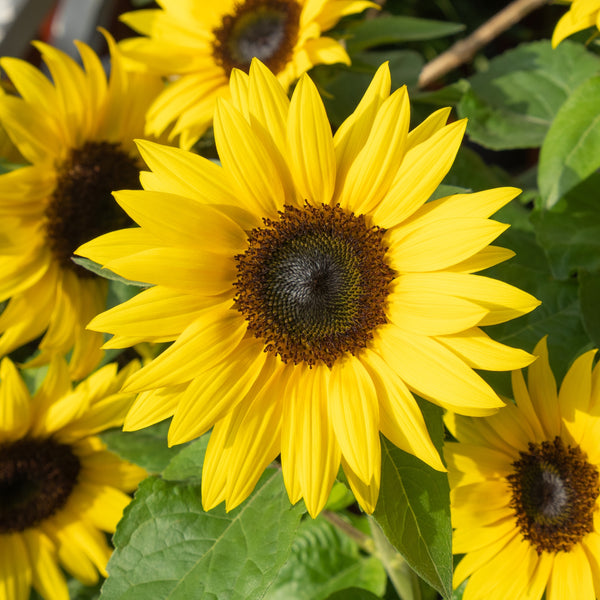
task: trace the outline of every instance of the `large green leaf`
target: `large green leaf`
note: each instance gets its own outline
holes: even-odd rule
[[[291,507],[283,485],[281,471],[269,468],[259,481],[252,496],[236,509],[228,513],[220,506],[208,512],[202,511],[200,486],[196,483],[176,483],[153,477],[144,481],[113,536],[116,548],[108,564],[109,577],[102,589],[102,599],[155,600],[188,600],[192,598],[209,598],[246,600],[262,598],[287,558],[303,511],[301,504]]]
[[[562,281],[553,276],[544,252],[537,243],[533,232],[512,228],[502,234],[498,244],[516,251],[516,257],[488,270],[485,274],[504,281],[530,293],[543,302],[534,311],[505,323],[484,328],[486,332],[495,339],[506,344],[532,351],[535,345],[543,336],[548,335],[548,342],[551,364],[557,377],[562,377],[566,369],[567,362],[588,343],[588,338],[583,328],[580,316],[577,281],[570,279]],[[511,396],[510,378],[508,373],[482,373],[497,391]]]
[[[169,420],[134,432],[124,432],[119,429],[112,429],[102,433],[101,437],[110,449],[121,457],[143,467],[151,473],[160,473],[178,453],[184,449],[186,445],[180,445],[169,448],[167,444],[167,431],[171,420]]]
[[[373,515],[391,543],[401,553],[413,570],[446,598],[450,598],[452,591],[451,581],[452,576],[451,525],[450,519],[449,486],[446,474],[435,471],[413,456],[397,448],[382,437],[382,476],[381,489],[377,506]],[[443,439],[441,409],[427,402],[422,402],[422,407],[431,436],[437,448],[441,450]]]
[[[403,16],[384,16],[373,19],[363,20],[347,28],[346,32],[348,36],[346,40],[347,49],[350,54],[370,48],[383,45],[432,39],[451,35],[460,32],[465,28],[462,24]]]
[[[559,279],[568,279],[580,269],[592,271],[600,269],[600,200],[598,196],[600,181],[600,173],[595,173],[568,192],[563,200],[550,210],[538,210],[532,216],[538,241],[547,254],[554,276]]]
[[[390,542],[374,519],[369,518],[369,523],[371,530],[372,538],[375,548],[375,555],[379,557],[383,564],[391,584],[386,591],[386,598],[390,597],[401,598],[401,600],[436,600],[440,597],[436,591],[425,583],[410,567],[406,561],[398,552]],[[393,597],[391,587],[395,593]]]
[[[458,105],[459,116],[469,118],[467,133],[476,142],[486,147],[497,150],[541,146],[545,136],[560,107],[574,90],[586,80],[600,72],[600,59],[586,50],[584,46],[566,41],[553,50],[548,40],[524,44],[490,61],[487,69],[469,78],[471,88]]]
[[[333,592],[349,587],[363,588],[379,596],[384,593],[386,584],[386,575],[381,563],[376,557],[362,554],[357,544],[347,536],[340,532],[321,516],[314,520],[308,518],[302,522],[292,546],[291,554],[274,583],[265,596],[265,600],[326,600]]]
[[[548,208],[553,206],[570,190],[600,168],[600,112],[598,108],[600,100],[600,77],[593,77],[582,84],[572,93],[560,108],[548,132],[541,149],[538,174],[538,183],[544,206]]]
[[[183,448],[179,453],[174,456],[162,473],[163,478],[171,481],[196,480],[200,481],[201,477],[204,458],[210,437],[210,433],[204,435],[200,438],[191,442]]]

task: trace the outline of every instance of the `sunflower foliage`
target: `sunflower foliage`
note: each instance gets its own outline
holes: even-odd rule
[[[43,60],[0,59],[7,80],[0,91],[0,349],[3,357],[0,387],[0,600],[54,599],[419,600],[559,600],[600,598],[600,368],[594,367],[600,336],[600,3],[592,0],[543,5],[426,85],[419,81],[431,62],[507,5],[503,3],[332,0],[248,0],[217,3],[137,0],[120,19],[132,29],[120,42],[105,30],[110,75],[88,45],[78,41],[76,61],[44,42],[35,42]],[[36,488],[52,485],[46,461],[33,454],[58,447],[84,474],[51,497],[56,509],[39,509]],[[24,462],[15,457],[21,447],[34,448]]]

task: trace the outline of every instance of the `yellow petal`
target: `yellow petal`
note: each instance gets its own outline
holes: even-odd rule
[[[269,355],[263,351],[262,344],[251,338],[243,340],[237,347],[233,355],[193,380],[181,396],[169,429],[169,445],[184,443],[205,433],[218,421],[244,399],[255,385],[258,391],[272,373],[274,365],[272,360],[267,360]]]
[[[76,249],[74,253],[87,258],[101,265],[105,265],[109,262],[125,256],[151,250],[157,247],[160,243],[156,238],[141,228],[136,227],[114,231],[100,236],[82,245]]]
[[[332,134],[323,103],[314,84],[306,74],[299,81],[291,100],[287,127],[292,171],[300,196],[312,205],[329,204],[335,185],[335,159]]]
[[[125,190],[115,193],[119,205],[149,234],[161,240],[162,244],[183,245],[193,246],[218,253],[236,254],[246,249],[246,234],[238,225],[224,214],[212,206],[203,204],[184,196],[161,192]]]
[[[189,383],[161,388],[140,393],[134,402],[125,418],[123,427],[124,431],[135,431],[167,419],[173,415],[180,400],[181,395]]]
[[[555,378],[549,364],[546,338],[543,338],[536,346],[533,352],[539,358],[528,368],[528,384],[530,397],[535,411],[544,429],[547,439],[552,439],[561,433],[561,419]]]
[[[2,533],[0,536],[0,600],[27,600],[30,595],[30,589],[32,577],[32,568],[31,563],[23,537],[21,533]]]
[[[352,491],[361,508],[368,514],[372,514],[375,509],[379,494],[381,470],[378,463],[370,480],[364,482],[351,468],[342,455],[341,463],[343,470]]]
[[[4,358],[0,364],[0,441],[5,442],[16,440],[22,438],[30,427],[31,421],[31,398],[26,386],[10,358]]]
[[[233,256],[204,251],[189,247],[155,247],[132,255],[115,258],[104,264],[107,268],[130,280],[157,285],[164,285],[176,290],[187,291],[209,295],[217,295],[232,290],[232,285],[235,280],[236,270]]]
[[[547,589],[546,600],[570,600],[574,598],[590,600],[595,599],[595,594],[590,564],[581,545],[577,544],[567,552],[559,552],[555,554],[553,567]]]
[[[369,213],[377,206],[388,191],[395,177],[406,150],[406,142],[410,118],[410,106],[406,87],[402,86],[384,101],[377,112],[369,135],[348,171],[339,200],[342,207],[357,213]]]
[[[406,233],[401,226],[388,235],[391,244],[389,252],[392,267],[399,272],[422,272],[442,270],[469,258],[484,248],[500,235],[509,226],[489,219],[463,217],[435,220]]]
[[[403,280],[401,276],[394,292],[388,294],[388,303],[387,314],[389,321],[399,328],[407,332],[430,336],[458,333],[466,329],[470,331],[487,315],[488,311],[474,303],[457,297],[443,294],[424,293],[402,289]]]
[[[471,328],[456,333],[437,336],[436,339],[450,349],[461,358],[472,368],[495,371],[504,371],[522,368],[530,364],[535,360],[534,356],[518,348],[511,348],[492,339],[479,328]]]
[[[376,471],[380,469],[381,455],[379,432],[379,407],[376,390],[371,378],[359,360],[354,357],[335,362],[331,370],[328,408],[331,421],[343,456],[350,468],[365,484],[369,484]]]
[[[197,377],[234,353],[246,330],[246,323],[238,314],[229,308],[229,303],[205,310],[203,314],[187,327],[175,343],[150,363],[129,377],[123,391],[139,391],[183,383]]]
[[[337,166],[337,174],[335,198],[338,199],[348,172],[356,157],[363,147],[368,137],[380,106],[390,94],[391,80],[388,63],[386,62],[379,67],[364,95],[355,110],[342,124],[336,132],[334,138]]]
[[[438,131],[427,140],[411,149],[406,153],[395,178],[386,196],[373,212],[373,219],[376,224],[386,229],[395,226],[414,213],[419,207],[423,205],[437,187],[451,167],[463,137],[467,121],[461,120],[446,126]]]
[[[144,183],[145,189],[154,191],[172,193],[191,198],[207,204],[236,204],[236,200],[226,179],[222,167],[196,154],[172,147],[163,145],[148,141],[138,140],[137,145],[143,159],[156,177],[149,179],[154,183],[160,184],[160,187],[149,187]]]
[[[339,469],[341,454],[327,409],[329,395],[328,391],[329,369],[322,364],[310,369],[303,369],[301,375],[290,381],[286,389],[283,417],[282,436],[282,466],[285,458],[286,473],[296,473],[309,514],[315,518],[325,506]]]
[[[255,207],[253,212],[274,218],[285,203],[283,184],[274,164],[256,132],[250,126],[240,113],[224,100],[220,100],[217,104],[214,122],[215,140],[222,164],[237,196],[241,197],[243,205]]]
[[[57,563],[56,549],[50,539],[42,532],[35,528],[29,528],[22,533],[32,567],[32,582],[35,589],[42,597],[54,600],[69,600],[69,592],[65,578]]]
[[[375,386],[379,400],[379,406],[380,418],[379,427],[383,435],[399,448],[417,457],[436,470],[442,471],[446,470],[431,439],[421,412],[414,398],[400,377],[374,352],[366,350],[361,358],[364,362]]]
[[[406,289],[410,289],[424,293],[438,293],[452,295],[469,300],[477,303],[490,312],[481,321],[480,325],[488,325],[500,323],[528,313],[541,303],[529,294],[515,287],[498,280],[474,274],[445,272],[433,272],[431,273],[407,273],[402,275],[402,286]]]
[[[498,408],[504,405],[491,387],[458,357],[435,340],[414,334],[406,334],[395,328],[387,327],[384,333],[380,336],[377,351],[392,369],[396,371],[409,387],[423,397],[441,406],[458,413],[475,416],[483,416],[491,414]]]
[[[571,366],[563,379],[558,396],[558,401],[562,418],[569,420],[573,418],[575,411],[585,412],[589,413],[592,387],[592,366],[597,350],[591,350],[578,357]]]

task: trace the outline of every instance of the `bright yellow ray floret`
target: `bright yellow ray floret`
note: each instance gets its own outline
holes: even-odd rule
[[[531,355],[489,339],[480,326],[503,322],[531,311],[539,302],[527,293],[476,272],[509,258],[513,253],[489,244],[507,227],[488,218],[520,192],[512,187],[427,200],[448,172],[463,137],[465,121],[446,123],[450,110],[440,110],[409,132],[409,102],[405,87],[392,93],[388,65],[382,65],[355,111],[332,136],[324,106],[310,77],[302,76],[290,100],[274,75],[255,59],[249,73],[232,72],[231,99],[217,102],[214,127],[221,165],[188,152],[147,142],[138,143],[149,170],[141,175],[144,191],[120,191],[115,198],[139,227],[112,232],[82,246],[77,252],[128,278],[154,284],[133,299],[94,318],[89,327],[114,334],[105,347],[123,347],[142,340],[174,342],[165,352],[127,380],[125,390],[140,392],[125,421],[125,429],[138,429],[172,416],[168,443],[179,444],[212,430],[203,471],[203,503],[207,510],[225,500],[228,510],[244,500],[267,465],[280,454],[285,483],[292,503],[303,498],[312,516],[322,509],[341,465],[362,508],[373,512],[380,484],[380,433],[436,470],[444,470],[413,393],[461,414],[488,416],[504,404],[473,369],[510,370],[529,364]]]
[[[552,40],[552,46],[555,48],[560,42],[576,32],[596,26],[600,30],[600,0],[566,0],[572,4],[567,13],[564,14],[558,22],[553,33]]]

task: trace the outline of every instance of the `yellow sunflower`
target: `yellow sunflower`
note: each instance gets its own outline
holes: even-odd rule
[[[123,69],[113,41],[107,36],[112,52],[111,76],[108,82],[99,59],[87,45],[76,42],[84,67],[80,67],[65,54],[43,43],[35,43],[51,75],[53,83],[27,62],[13,58],[1,58],[0,63],[21,96],[0,95],[0,123],[29,165],[0,176],[0,301],[11,298],[0,318],[0,356],[42,335],[40,354],[33,365],[47,362],[52,354],[72,351],[71,370],[74,378],[84,377],[101,359],[102,336],[85,330],[85,324],[96,314],[105,309],[106,281],[94,276],[71,261],[72,251],[83,242],[113,229],[127,225],[130,221],[113,200],[110,191],[123,187],[138,187],[139,156],[132,139],[143,135],[145,110],[162,87],[158,77],[140,74],[128,76]]]
[[[104,532],[112,533],[130,499],[128,495],[145,475],[144,470],[120,459],[109,451],[95,434],[110,427],[120,426],[133,397],[118,391],[124,379],[140,366],[134,362],[118,373],[114,363],[104,367],[72,389],[65,359],[56,357],[52,361],[44,381],[32,398],[18,371],[8,357],[0,365],[0,598],[11,600],[28,600],[31,586],[45,599],[67,600],[69,596],[65,579],[59,565],[85,585],[97,583],[99,572],[106,577],[105,567],[111,552]]]
[[[574,33],[594,26],[600,30],[600,0],[564,0],[571,3],[569,10],[561,18],[558,22],[553,33],[552,40],[552,46],[555,48],[560,42]]]
[[[125,390],[141,392],[124,423],[128,430],[138,429],[172,416],[168,443],[177,445],[213,429],[203,470],[203,503],[207,510],[224,500],[229,510],[247,497],[265,467],[280,454],[286,487],[293,503],[303,497],[310,513],[315,516],[324,505],[341,464],[363,509],[374,511],[380,480],[380,431],[392,442],[439,470],[444,470],[411,391],[455,411],[473,415],[488,414],[504,404],[472,368],[509,369],[530,363],[531,355],[492,341],[478,326],[509,320],[533,309],[539,302],[518,288],[472,273],[506,259],[513,253],[487,244],[508,227],[486,218],[517,195],[515,188],[456,195],[425,203],[451,166],[465,129],[465,121],[445,125],[450,110],[440,110],[409,133],[409,101],[405,87],[390,94],[390,72],[383,64],[356,110],[332,137],[324,106],[310,77],[303,75],[290,101],[275,76],[255,58],[248,74],[232,71],[231,101],[219,99],[215,115],[215,136],[222,166],[181,149],[140,141],[140,150],[151,171],[142,173],[143,191],[120,191],[116,200],[141,227],[108,233],[76,251],[128,278],[155,284],[135,298],[96,317],[89,327],[115,334],[106,347],[123,347],[139,341],[175,341],[169,348],[128,380]]]
[[[360,12],[369,7],[379,7],[374,2],[360,0],[222,0],[218,2],[190,2],[186,0],[163,0],[158,3],[163,8],[133,11],[120,16],[125,23],[145,37],[128,39],[119,44],[125,55],[151,72],[175,78],[152,105],[148,114],[148,132],[159,136],[173,122],[172,137],[179,135],[181,147],[190,148],[212,123],[216,97],[229,97],[229,80],[232,69],[237,68],[247,72],[253,57],[259,58],[276,75],[285,89],[302,74],[317,64],[350,63],[349,57],[341,44],[333,39],[321,36],[322,32],[331,28],[344,16]]]
[[[455,570],[454,581],[455,587],[470,576],[463,596],[463,600],[540,600],[545,590],[547,600],[592,600],[600,596],[600,505],[599,501],[600,435],[600,367],[591,368],[596,350],[583,354],[571,366],[558,391],[548,360],[546,342],[544,338],[533,352],[540,357],[528,368],[528,386],[520,370],[512,373],[513,392],[516,404],[510,403],[495,415],[480,419],[450,415],[446,420],[458,442],[448,443],[444,451],[450,475],[455,554],[466,554]]]

